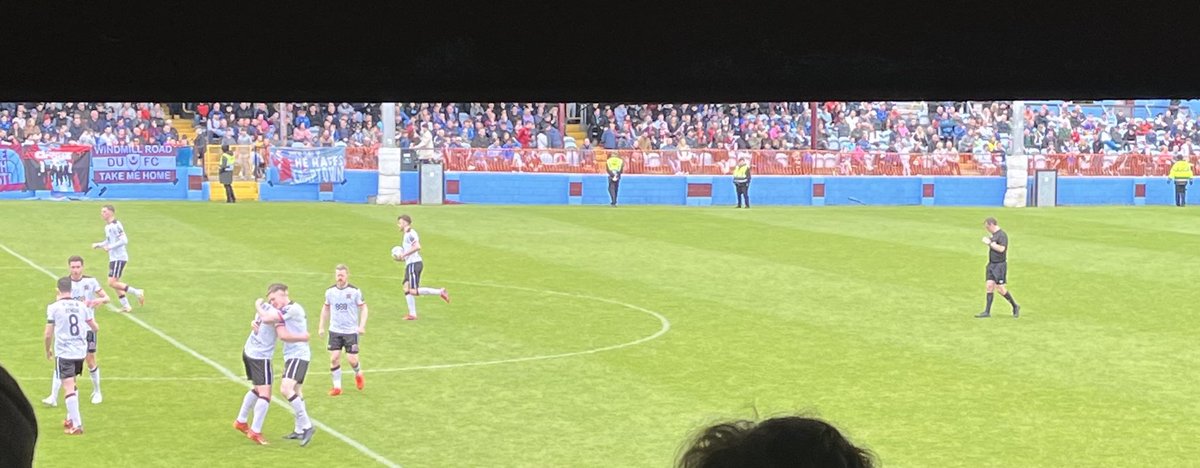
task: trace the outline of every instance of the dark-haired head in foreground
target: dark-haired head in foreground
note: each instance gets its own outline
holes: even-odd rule
[[[678,468],[873,468],[872,454],[853,445],[833,426],[823,421],[800,417],[780,417],[757,423],[750,421],[737,421],[722,423],[704,429],[691,443],[679,460]]]
[[[4,368],[0,366],[0,423],[0,466],[7,467],[32,467],[35,443],[38,435],[36,421],[33,409],[25,397],[18,384]]]

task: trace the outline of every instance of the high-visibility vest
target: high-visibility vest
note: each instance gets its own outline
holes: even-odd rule
[[[1189,180],[1193,178],[1193,174],[1191,164],[1185,160],[1177,161],[1171,166],[1169,177],[1178,181],[1181,180]]]
[[[222,170],[225,171],[231,171],[236,162],[235,156],[227,152],[222,154],[221,160]]]
[[[743,182],[747,181],[748,177],[749,169],[750,169],[749,165],[739,165],[734,168],[733,173],[733,178],[735,182]]]
[[[619,173],[623,168],[623,160],[618,157],[615,156],[608,158],[606,163],[608,170]]]

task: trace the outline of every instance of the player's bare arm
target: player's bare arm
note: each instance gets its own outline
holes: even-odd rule
[[[304,342],[309,340],[309,335],[307,332],[299,334],[295,334],[288,331],[283,323],[279,323],[275,325],[276,327],[276,332],[278,336],[282,341],[291,343],[298,342]]]
[[[364,303],[360,305],[360,319],[359,326],[356,332],[361,335],[365,333],[365,329],[367,321],[368,313],[368,306]]]
[[[99,305],[108,304],[111,300],[103,288],[98,288],[96,292],[97,297],[87,302],[88,307],[93,308],[93,309]]]
[[[255,309],[258,320],[262,323],[274,324],[283,322],[283,316],[281,312],[263,301],[264,300],[260,298],[255,301]]]
[[[54,324],[47,324],[44,334],[45,353],[47,360],[52,360],[54,355],[53,353],[54,333]]]
[[[318,326],[318,336],[325,336],[325,327],[329,320],[330,316],[330,305],[327,303],[323,305],[320,315]]]

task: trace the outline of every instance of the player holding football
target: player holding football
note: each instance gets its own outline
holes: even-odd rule
[[[307,333],[300,336],[292,335],[283,323],[285,317],[278,307],[286,304],[286,285],[275,283],[268,288],[268,302],[263,302],[260,298],[255,305],[255,318],[251,323],[252,330],[243,348],[243,361],[247,378],[254,386],[245,396],[238,416],[234,424],[234,428],[244,433],[254,442],[261,445],[268,445],[261,433],[270,404],[271,385],[274,377],[271,362],[275,351],[277,338],[286,342],[306,341],[308,337]],[[253,425],[246,424],[251,410],[254,415]],[[285,292],[280,300],[280,290]]]
[[[120,281],[129,259],[127,249],[128,240],[122,224],[115,217],[115,208],[111,205],[106,205],[101,208],[101,214],[106,223],[105,231],[106,237],[105,241],[92,244],[92,247],[98,249],[102,248],[109,253],[109,270],[108,285],[116,291],[124,312],[132,311],[125,293],[127,292],[136,296],[140,304],[144,305],[145,299],[145,292]]]
[[[98,328],[93,319],[88,318],[87,305],[71,297],[71,280],[68,276],[57,280],[58,300],[47,307],[47,323],[44,334],[45,354],[48,360],[56,360],[56,365],[66,396],[67,418],[64,422],[64,432],[69,435],[83,435],[83,427],[76,390],[75,379],[82,371],[86,354],[87,343],[82,325],[86,324],[94,330]]]
[[[83,258],[79,256],[72,256],[68,260],[72,285],[72,298],[83,303],[87,306],[87,317],[94,324],[94,311],[95,307],[109,302],[109,297],[95,278],[83,274],[84,264]],[[86,360],[93,385],[91,403],[96,404],[102,403],[102,396],[100,388],[100,374],[96,359],[96,328],[92,328],[86,332],[87,351]],[[50,396],[43,400],[44,404],[53,407],[57,405],[57,398],[61,383],[56,366],[52,384],[52,390]]]
[[[436,288],[420,287],[420,281],[423,268],[423,262],[420,254],[421,246],[418,234],[412,227],[412,218],[405,214],[398,217],[397,222],[398,227],[404,235],[400,253],[393,258],[397,261],[404,261],[406,266],[403,284],[409,313],[404,320],[417,320],[417,314],[415,297],[421,295],[438,295],[448,304],[450,300],[447,289],[443,288]]]
[[[985,221],[985,229],[992,235],[983,237],[981,241],[989,247],[989,262],[986,269],[986,306],[983,312],[974,317],[979,318],[989,318],[995,290],[999,291],[1004,298],[1012,305],[1013,318],[1019,318],[1020,308],[1006,288],[1007,265],[1006,261],[1008,242],[1007,234],[999,227],[996,218],[989,217]]]
[[[355,383],[358,390],[363,390],[365,383],[359,360],[359,335],[365,334],[368,312],[361,290],[348,282],[348,268],[340,263],[335,269],[335,284],[326,290],[325,302],[321,312],[318,330],[319,336],[324,336],[327,324],[329,324],[329,333],[328,348],[330,352],[333,386],[328,395],[335,396],[342,394],[341,367],[341,354],[344,348],[347,358],[355,373]]]

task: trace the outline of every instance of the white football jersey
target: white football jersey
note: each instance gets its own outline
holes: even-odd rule
[[[86,275],[77,281],[72,279],[72,295],[73,299],[82,302],[86,305],[87,302],[96,298],[98,291],[101,291],[101,285],[95,278]],[[94,319],[94,308],[87,307],[88,319]]]
[[[307,324],[305,311],[300,305],[293,302],[284,307],[282,311],[284,316],[284,324],[289,333],[300,335],[307,332]],[[300,342],[285,342],[284,347],[284,356],[285,360],[296,359],[307,361],[311,361],[311,350],[308,341]]]
[[[126,235],[122,224],[119,221],[115,220],[105,226],[106,239],[104,244],[110,248],[108,252],[110,261],[129,261],[127,246],[128,239]]]
[[[410,250],[413,246],[415,244],[419,242],[419,237],[415,229],[411,229],[403,235],[402,249],[406,252]],[[415,252],[405,258],[406,264],[410,264],[423,261],[420,252]]]
[[[259,325],[257,332],[252,330],[244,346],[244,352],[248,358],[265,360],[272,359],[275,351],[277,336],[275,324],[263,324],[256,313],[255,320]],[[282,313],[272,307],[269,308],[274,312],[278,314],[281,321],[284,319]]]
[[[345,288],[340,289],[335,285],[327,289],[325,296],[325,305],[330,309],[330,332],[345,334],[356,334],[360,316],[360,308],[365,305],[362,292],[352,284],[347,284]]]
[[[54,325],[54,351],[56,356],[63,359],[83,359],[87,354],[86,332],[91,329],[87,324],[87,306],[76,299],[61,299],[47,306],[47,323]]]

